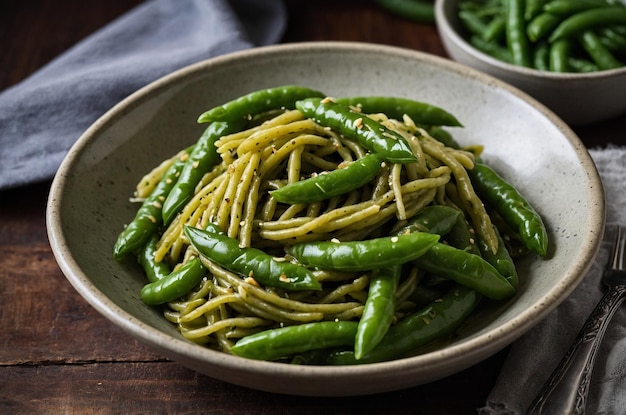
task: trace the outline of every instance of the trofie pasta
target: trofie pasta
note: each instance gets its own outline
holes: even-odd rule
[[[482,301],[497,301],[514,296],[518,278],[510,254],[528,253],[525,240],[539,238],[539,254],[544,255],[547,237],[539,216],[518,192],[496,175],[472,176],[475,165],[484,166],[475,151],[459,148],[442,127],[429,119],[449,120],[449,126],[461,126],[454,116],[437,107],[400,98],[370,97],[343,99],[321,98],[325,95],[296,85],[253,92],[204,114],[199,119],[210,124],[199,142],[166,160],[139,181],[134,200],[143,202],[134,220],[121,232],[113,252],[118,259],[135,254],[149,279],[141,294],[144,303],[163,307],[164,315],[187,339],[222,351],[250,358],[314,364],[351,364],[393,359],[417,352],[420,347],[451,335]],[[507,222],[506,210],[521,209],[510,205],[512,191],[533,221],[533,227]],[[493,180],[479,187],[489,192],[505,188],[507,195],[490,195],[490,205],[484,204],[471,180]],[[403,113],[386,114],[375,110],[396,107]],[[163,205],[180,206],[161,213]],[[204,156],[217,161],[207,165]],[[197,171],[181,174],[184,169]]]

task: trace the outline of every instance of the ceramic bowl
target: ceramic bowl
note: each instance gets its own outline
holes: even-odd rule
[[[346,396],[390,391],[430,382],[462,370],[496,353],[527,331],[566,298],[584,276],[598,250],[604,227],[604,203],[602,185],[590,156],[575,134],[558,117],[527,95],[494,78],[449,60],[405,49],[369,44],[332,42],[279,45],[243,51],[201,62],[168,75],[127,97],[93,124],[69,151],[52,184],[47,213],[49,239],[57,261],[70,283],[89,303],[113,323],[168,358],[211,377],[250,388],[286,394],[318,396]],[[202,128],[195,121],[204,110],[254,90],[286,84],[300,84],[334,95],[391,95],[409,97],[444,107],[459,118],[464,125],[453,132],[459,142],[484,144],[484,158],[527,195],[544,217],[551,239],[548,258],[529,257],[518,263],[521,282],[518,295],[471,318],[456,338],[434,351],[401,360],[357,366],[312,367],[248,360],[208,349],[185,340],[156,308],[144,305],[139,294],[146,278],[135,264],[121,263],[112,259],[112,247],[120,230],[134,215],[134,206],[128,202],[137,181],[155,165],[196,140]]]
[[[461,0],[437,0],[435,4],[437,28],[445,49],[453,60],[487,73],[521,89],[543,103],[570,125],[582,125],[589,124],[626,114],[626,67],[589,73],[557,73],[532,69],[513,65],[496,59],[478,50],[467,42],[458,15],[458,5]]]

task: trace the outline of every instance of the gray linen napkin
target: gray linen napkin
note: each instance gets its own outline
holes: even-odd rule
[[[0,93],[0,190],[11,188],[52,178],[68,150],[88,126],[119,101],[154,80],[184,66],[215,56],[251,47],[271,44],[279,41],[286,25],[286,11],[281,0],[148,0],[82,41],[22,82]]]
[[[605,241],[588,275],[569,297],[546,318],[512,345],[496,384],[487,399],[485,406],[477,411],[482,415],[512,415],[523,414],[568,349],[578,332],[605,291],[600,280],[602,272],[608,262],[610,254],[610,242]],[[587,413],[613,415],[626,414],[626,308],[622,307],[615,315],[608,329],[598,355],[592,377],[587,406]],[[590,151],[601,176],[605,188],[607,209],[607,224],[626,224],[626,147],[612,146],[606,149],[595,149]]]

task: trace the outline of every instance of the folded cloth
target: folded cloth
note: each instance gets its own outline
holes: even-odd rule
[[[568,298],[536,326],[512,344],[496,383],[487,399],[485,407],[478,409],[480,415],[512,415],[523,414],[568,349],[591,312],[605,291],[601,281],[601,275],[609,260],[611,243],[609,238],[602,245],[598,255],[587,276]],[[590,386],[586,412],[590,414],[626,414],[626,310],[622,307],[614,316],[606,333],[597,357]],[[607,237],[609,225],[626,223],[626,147],[611,146],[605,149],[591,149],[590,153],[596,164],[605,189],[607,210]]]
[[[3,91],[0,96],[0,190],[49,179],[53,176],[70,147],[92,123],[115,104],[133,92],[154,80],[184,66],[215,56],[247,48],[279,42],[286,25],[286,10],[281,0],[148,0],[82,41],[20,83]]]

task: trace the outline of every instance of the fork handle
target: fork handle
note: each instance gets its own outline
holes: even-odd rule
[[[589,384],[596,355],[609,322],[623,300],[626,293],[626,287],[620,286],[608,290],[594,309],[581,329],[570,348],[544,385],[528,410],[527,415],[552,414],[584,414],[585,410]]]

